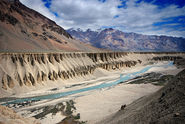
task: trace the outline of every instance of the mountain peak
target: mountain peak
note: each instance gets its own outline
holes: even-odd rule
[[[86,31],[87,32],[93,31],[92,30],[88,28]]]

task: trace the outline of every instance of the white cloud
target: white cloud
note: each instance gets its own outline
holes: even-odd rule
[[[40,0],[22,0],[20,1],[29,7],[34,9],[39,12],[51,19],[66,29],[71,28],[78,28],[85,29],[90,28],[95,30],[103,26],[115,26],[116,28],[126,32],[134,32],[148,34],[158,34],[178,36],[183,36],[184,31],[172,30],[168,30],[170,28],[164,27],[159,30],[153,25],[156,22],[162,22],[164,18],[166,18],[184,15],[185,11],[185,5],[183,8],[179,8],[175,5],[171,5],[166,7],[162,9],[157,6],[150,3],[141,2],[136,5],[135,0],[125,0],[126,4],[126,8],[117,8],[117,6],[121,4],[120,0],[106,0],[106,2],[101,2],[97,0],[52,0],[50,10],[44,6],[44,3]],[[60,17],[55,17],[51,11],[56,12]],[[118,19],[113,17],[119,15]]]
[[[54,14],[52,13],[51,12],[46,6],[45,8],[44,2],[43,4],[42,0],[21,0],[19,1],[28,7],[35,10],[48,18],[52,20],[56,21],[56,18]]]
[[[119,14],[119,11],[117,7],[120,3],[120,1],[118,0],[107,0],[107,1],[103,3],[97,0],[52,0],[52,3],[51,10],[56,12],[60,15],[63,20],[65,20],[63,23],[64,27],[73,27],[78,28],[78,27],[83,29],[88,28],[97,28],[101,26],[106,22],[111,21],[115,15]]]

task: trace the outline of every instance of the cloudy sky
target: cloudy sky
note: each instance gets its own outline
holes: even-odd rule
[[[108,28],[113,28],[121,30],[125,32],[133,32],[145,34],[169,35],[172,36],[185,37],[185,0],[19,0],[24,4],[29,7],[39,12],[49,18],[53,20],[59,25],[66,29],[73,28],[80,28],[84,30],[89,28],[93,30]]]

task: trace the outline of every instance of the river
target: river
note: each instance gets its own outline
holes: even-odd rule
[[[57,99],[63,97],[64,97],[75,94],[84,92],[94,90],[110,87],[116,85],[120,83],[123,83],[140,75],[146,72],[150,69],[156,67],[164,67],[166,68],[170,66],[173,66],[173,62],[170,61],[170,62],[164,64],[158,65],[152,64],[154,65],[148,65],[142,69],[136,72],[125,74],[120,74],[120,78],[115,81],[107,83],[104,83],[93,86],[88,87],[79,89],[77,90],[72,90],[70,91],[57,93],[53,94],[38,96],[22,98],[12,99],[14,100],[8,100],[5,102],[1,103],[1,105],[15,104],[20,103],[30,102],[35,101],[39,101],[47,99]]]

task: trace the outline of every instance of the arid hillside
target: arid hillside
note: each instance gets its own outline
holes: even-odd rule
[[[118,112],[104,120],[104,121],[100,122],[100,124],[136,124],[134,123],[141,124],[184,124],[185,122],[185,82],[184,84],[185,78],[185,69],[178,74],[165,86],[159,91],[147,97],[144,97],[139,99],[127,106],[126,105],[121,107],[121,108]]]
[[[95,51],[99,50],[89,45],[87,45],[83,43],[72,38],[72,36],[66,32],[63,28],[58,25],[53,21],[49,19],[37,12],[33,10],[28,8],[21,3],[17,0],[1,0],[0,3],[0,51],[4,51],[11,52],[18,51],[22,52],[27,51],[34,51],[38,52],[47,51]]]

